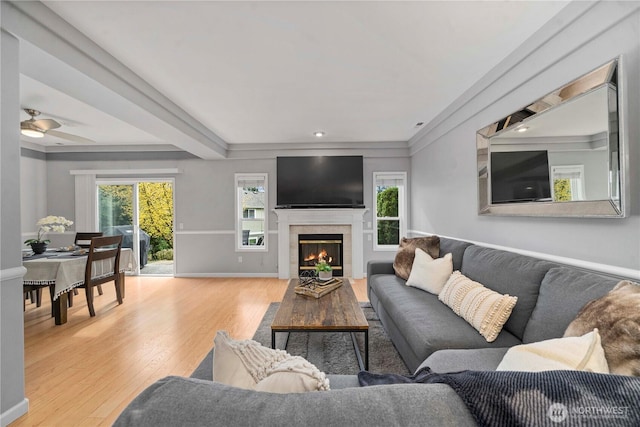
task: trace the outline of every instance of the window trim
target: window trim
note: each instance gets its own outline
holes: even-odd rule
[[[373,247],[373,251],[385,252],[397,251],[399,244],[389,245],[378,245],[378,221],[387,219],[399,221],[399,239],[406,235],[407,231],[407,189],[408,185],[407,176],[407,172],[401,171],[386,171],[382,172],[373,172]],[[398,217],[384,217],[378,218],[377,213],[377,181],[386,177],[400,179],[403,185],[398,186]]]
[[[558,178],[558,175],[567,174],[578,174],[579,176],[578,180],[574,180],[570,178],[563,178],[565,179],[569,179],[572,192],[572,201],[581,201],[586,200],[585,187],[585,178],[584,165],[580,164],[575,165],[556,165],[551,167],[551,189],[553,191],[556,179],[564,179],[562,178]],[[554,191],[552,199],[555,201],[555,193]]]
[[[235,252],[267,252],[268,250],[268,207],[268,173],[234,173],[235,222]],[[264,224],[264,228],[263,245],[257,246],[242,245],[242,227],[243,219],[248,219],[243,217],[243,211],[241,205],[239,186],[240,181],[258,180],[263,182],[264,194],[264,207],[265,213],[263,218],[261,218]]]

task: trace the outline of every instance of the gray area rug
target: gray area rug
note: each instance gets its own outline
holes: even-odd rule
[[[349,333],[334,332],[295,332],[290,334],[286,350],[290,354],[303,357],[327,374],[357,374],[360,370],[358,364],[351,337]],[[376,373],[392,373],[404,375],[411,375],[386,333],[377,315],[369,303],[360,303],[369,324],[369,371]],[[280,303],[272,303],[265,314],[255,334],[253,339],[268,347],[271,347],[271,325]],[[276,338],[276,344],[277,348],[283,349],[286,336],[286,333],[277,333]],[[356,333],[361,353],[364,359],[364,334]]]

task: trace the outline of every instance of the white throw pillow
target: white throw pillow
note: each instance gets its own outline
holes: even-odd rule
[[[418,288],[434,294],[438,295],[453,272],[452,254],[450,252],[441,258],[434,259],[428,254],[420,248],[416,248],[415,252],[415,256],[410,275],[407,280],[406,285]]]
[[[257,382],[244,365],[241,358],[237,355],[239,344],[231,339],[226,331],[218,331],[214,340],[213,377],[214,381],[233,386],[246,389],[253,389]]]
[[[213,377],[214,381],[241,388],[278,393],[291,393],[322,390],[329,390],[329,382],[324,373],[318,370],[315,366],[299,356],[293,356],[282,350],[268,348],[253,340],[232,340],[226,331],[218,331],[214,340]]]
[[[329,384],[324,373],[320,372],[315,366],[302,357],[296,356],[289,356],[288,358],[271,366],[266,372],[266,377],[256,384],[255,390],[276,393],[292,393],[319,390],[329,390]]]
[[[523,345],[515,346],[508,350],[503,359],[496,369],[500,371],[529,371],[533,372],[553,370],[576,370],[600,373],[610,373],[597,328],[592,331],[580,337],[570,337],[554,339]]]

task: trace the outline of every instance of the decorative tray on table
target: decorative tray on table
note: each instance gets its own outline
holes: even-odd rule
[[[294,289],[295,293],[303,295],[311,296],[315,298],[319,298],[338,288],[343,285],[343,280],[338,278],[332,278],[328,280],[320,280],[315,277],[311,278],[305,277],[300,277],[298,285]]]

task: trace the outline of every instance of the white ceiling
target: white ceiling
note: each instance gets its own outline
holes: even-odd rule
[[[316,142],[313,131],[326,131],[323,141],[342,143],[386,141],[406,144],[419,130],[418,121],[426,124],[557,14],[567,1],[499,1],[345,2],[305,1],[274,2],[266,1],[45,1],[45,5],[152,86],[207,130],[229,144],[291,143],[298,144]],[[34,78],[46,74],[22,63],[21,106],[35,108],[64,124],[59,130],[96,140],[99,145],[176,144],[172,138],[152,129],[148,122],[118,117],[102,105],[88,105],[57,89],[56,77]],[[53,144],[65,141],[46,136],[42,141]]]
[[[549,110],[537,114],[522,124],[528,129],[522,133],[517,130],[522,126],[515,127],[511,130],[506,131],[495,137],[495,139],[522,139],[560,137],[572,137],[591,136],[609,131],[609,111],[607,107],[609,103],[609,89],[606,85],[597,89],[590,91],[581,96],[571,99],[560,105],[555,107],[551,115]]]
[[[36,119],[50,118],[55,120],[63,126],[56,130],[94,140],[99,144],[115,143],[120,144],[163,144],[161,140],[139,129],[113,117],[66,94],[25,75],[20,76],[20,91],[21,107],[26,108],[35,108],[42,113]],[[48,135],[41,139],[25,138],[25,140],[38,143],[46,146],[75,143]],[[25,111],[21,111],[20,119],[25,120],[31,118]]]

